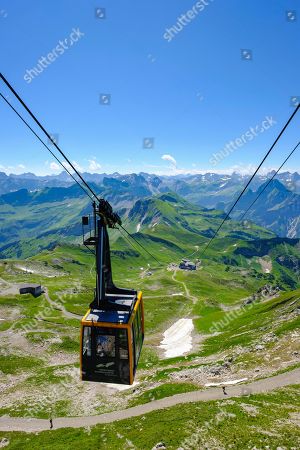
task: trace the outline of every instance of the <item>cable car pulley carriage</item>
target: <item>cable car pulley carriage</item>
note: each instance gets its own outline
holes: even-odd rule
[[[82,221],[84,245],[95,247],[96,267],[96,282],[95,297],[81,322],[81,380],[111,383],[128,384],[133,383],[136,370],[144,339],[144,314],[142,293],[135,290],[118,288],[113,284],[109,240],[107,228],[115,228],[117,224],[121,225],[121,218],[113,212],[111,205],[106,201],[101,199],[98,204],[93,203],[93,225],[89,216],[83,216]],[[89,226],[89,237],[85,239],[86,226]]]

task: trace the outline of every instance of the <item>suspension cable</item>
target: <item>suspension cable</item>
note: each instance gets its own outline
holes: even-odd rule
[[[71,167],[77,175],[81,180],[83,184],[87,187],[91,194],[98,200],[100,200],[99,199],[96,194],[93,190],[87,183],[81,175],[74,166],[74,165],[67,157],[64,153],[59,147],[53,140],[50,135],[44,127],[39,121],[29,108],[2,74],[3,73],[0,73],[0,77],[13,94],[18,100],[26,110],[33,119],[38,126],[43,131],[59,152]]]
[[[250,184],[260,169],[267,158],[270,154],[277,143],[300,108],[300,103],[299,103],[292,115],[290,117],[285,125],[268,151],[251,177],[246,184],[242,191],[239,195],[221,223],[210,240],[205,247],[202,253],[202,257],[204,255],[206,251],[209,247],[220,231],[224,224],[230,216],[230,215],[237,204],[248,188]]]
[[[262,190],[259,193],[251,204],[238,220],[241,221],[251,209],[256,202],[265,191],[270,184],[282,168],[289,159],[300,145],[300,140],[298,143],[293,149],[288,156],[277,170],[264,186]]]
[[[116,230],[118,230],[121,235],[122,236],[124,240],[126,240],[132,248],[136,250],[140,255],[142,255],[140,250],[135,246],[125,234],[125,233],[122,232],[121,228],[117,227],[116,226]]]
[[[29,129],[42,144],[50,153],[63,168],[72,178],[80,187],[86,195],[88,195],[93,202],[93,198],[84,188],[76,179],[72,174],[63,164],[59,159],[45,143],[32,128],[28,123],[18,112],[8,100],[4,97],[2,93],[0,93],[1,98],[5,101],[8,105],[17,115],[22,121]]]
[[[130,234],[121,224],[120,226],[130,238],[134,240],[143,250],[159,264],[160,264],[159,260],[146,249],[138,240],[134,238],[132,234]]]
[[[59,152],[67,162],[69,164],[85,186],[96,199],[100,202],[100,200],[93,190],[77,170],[72,163],[65,154],[59,147],[52,139],[50,135],[29,108],[2,74],[0,72],[0,77],[33,119],[38,126],[43,131]],[[0,95],[5,101],[14,111],[18,116],[34,134],[39,140],[48,150],[52,155],[74,180],[84,191],[88,195],[91,200],[93,200],[92,196],[85,190],[65,167],[55,155],[42,140],[29,125],[21,116],[2,94]],[[139,242],[120,224],[119,224],[126,234],[130,237],[147,253],[156,261],[160,264],[160,262]]]

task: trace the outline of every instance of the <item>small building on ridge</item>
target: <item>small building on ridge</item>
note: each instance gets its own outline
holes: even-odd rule
[[[196,264],[195,264],[192,262],[188,260],[184,259],[183,259],[179,265],[179,268],[183,270],[196,270]]]
[[[20,294],[31,294],[35,297],[37,297],[40,295],[44,292],[41,285],[37,284],[24,284],[20,286],[19,290]]]

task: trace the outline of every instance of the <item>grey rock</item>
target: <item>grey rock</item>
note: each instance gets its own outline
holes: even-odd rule
[[[259,344],[255,346],[255,350],[262,351],[260,350],[264,350],[264,346],[260,344]]]
[[[163,442],[160,442],[156,444],[152,449],[153,450],[166,450],[166,448],[167,448]]]

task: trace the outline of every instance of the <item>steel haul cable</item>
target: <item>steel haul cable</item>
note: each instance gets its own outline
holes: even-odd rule
[[[260,169],[267,158],[270,154],[277,143],[294,117],[298,111],[300,107],[300,103],[299,103],[292,115],[290,117],[285,125],[268,151],[253,174],[240,194],[233,204],[220,225],[215,232],[213,236],[205,247],[201,255],[202,256],[203,256],[219,232],[237,204],[248,188],[250,184]]]
[[[160,264],[160,263],[157,258],[148,251],[143,245],[139,243],[137,239],[136,239],[121,225],[120,225],[121,227],[128,236],[132,239],[139,245],[140,245],[141,248],[159,264]]]
[[[28,123],[18,112],[6,98],[0,93],[1,98],[6,102],[9,106],[17,115],[30,130],[42,144],[50,153],[63,168],[72,178],[80,187],[86,195],[88,195],[93,202],[93,198],[83,187],[63,164],[52,151],[45,143],[37,134]]]
[[[95,193],[92,189],[86,182],[79,172],[76,169],[73,164],[59,147],[53,140],[50,135],[25,103],[10,84],[3,75],[4,74],[0,73],[0,77],[6,85],[22,105],[33,119],[40,129],[45,133],[49,140],[53,142],[53,144],[59,152],[64,158],[81,180],[82,182],[96,199],[99,200],[99,199]]]
[[[293,149],[288,156],[277,170],[273,175],[268,181],[251,204],[247,209],[242,215],[239,219],[239,221],[243,220],[243,219],[246,215],[251,209],[256,202],[265,191],[270,184],[282,168],[289,159],[294,153],[296,151],[300,144],[300,140],[298,143]]]
[[[126,233],[123,233],[119,227],[115,228],[117,229],[123,238],[123,239],[127,241],[132,248],[135,249],[141,256],[141,251],[137,249],[137,247],[133,245],[133,244],[130,240],[125,234]]]
[[[47,149],[51,154],[67,172],[72,178],[81,188],[91,200],[93,200],[92,196],[94,196],[100,203],[100,200],[93,190],[89,185],[84,179],[64,153],[52,139],[50,135],[47,131],[31,111],[25,103],[6,79],[1,72],[0,77],[33,119],[38,126],[43,131],[59,152],[71,167],[87,189],[89,190],[92,195],[91,196],[66,168],[63,164],[49,148],[37,134],[2,94],[0,94],[3,99],[12,109],[38,139]],[[146,252],[155,260],[159,263],[159,261],[140,243],[120,224],[119,224],[122,228],[127,234],[132,239]]]

